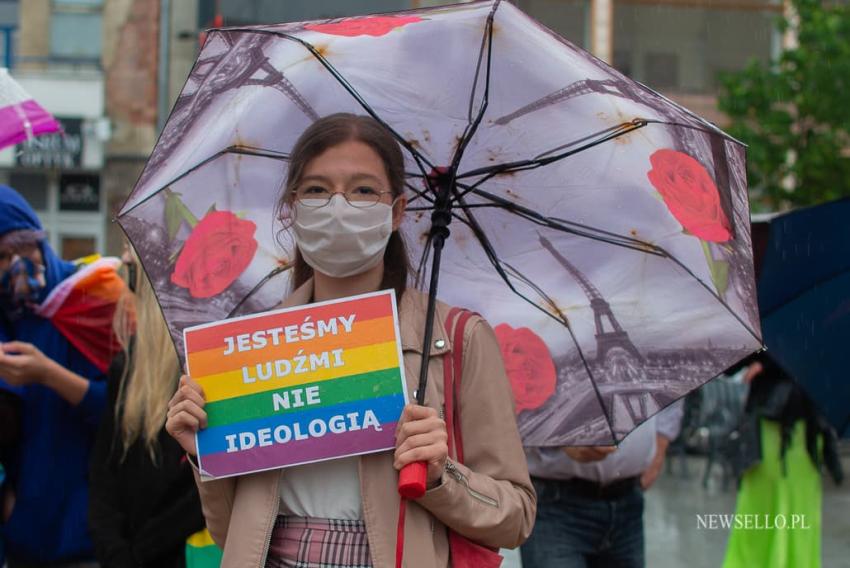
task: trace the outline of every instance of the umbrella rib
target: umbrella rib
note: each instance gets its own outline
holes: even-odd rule
[[[489,98],[492,56],[493,21],[501,0],[496,0],[493,5],[487,18],[481,44],[468,107],[468,122],[454,155],[451,169],[453,178],[456,178],[456,172],[466,148],[477,131],[489,103]],[[481,62],[484,57],[485,45],[487,49],[484,92],[481,106],[473,121],[472,115],[479,75],[481,70]]]
[[[537,224],[579,236],[648,254],[670,259],[687,273],[716,299],[746,330],[755,339],[763,345],[763,341],[755,332],[728,304],[717,292],[695,275],[693,271],[663,247],[614,233],[575,223],[555,218],[545,217],[534,211],[516,204],[508,200],[476,188],[473,193],[501,204],[504,208]],[[612,237],[608,238],[593,234],[587,231],[593,231]],[[570,225],[580,227],[580,231],[563,225]],[[463,200],[463,195],[459,194],[458,198]]]
[[[411,191],[416,194],[413,198],[407,202],[410,203],[421,197],[421,198],[425,199],[433,204],[434,202],[434,198],[424,191],[417,189],[409,182],[405,182],[405,186]],[[411,210],[413,208],[408,207],[407,210]]]
[[[594,140],[575,149],[548,157],[541,157],[494,165],[474,170],[458,175],[458,180],[483,175],[482,179],[477,181],[474,187],[495,176],[504,173],[511,173],[540,167],[566,158],[644,127],[650,123],[645,119],[640,118],[593,133],[563,147],[568,146],[584,140],[594,139]],[[550,150],[539,155],[544,156],[555,150]],[[600,138],[593,138],[605,134]]]
[[[290,156],[287,154],[265,149],[239,145],[233,145],[217,152],[171,180],[162,187],[144,198],[125,211],[117,215],[117,218],[121,218],[147,202],[158,194],[164,189],[178,182],[190,174],[218,158],[229,153],[243,155],[249,155],[262,157],[284,161],[288,161]]]
[[[545,217],[527,208],[518,205],[508,200],[476,188],[473,193],[482,197],[493,200],[504,205],[506,209],[541,225],[579,236],[657,256],[669,259],[684,270],[716,299],[759,343],[764,343],[750,326],[737,314],[717,292],[695,275],[693,271],[663,247],[614,233],[575,223],[555,218]],[[611,236],[613,238],[606,238],[586,232],[593,231]],[[579,226],[582,230],[571,229],[560,224]]]
[[[542,153],[533,159],[504,163],[477,169],[458,175],[458,179],[463,179],[480,175],[486,176],[475,183],[480,183],[502,173],[510,173],[532,169],[557,161],[624,135],[651,124],[679,127],[694,130],[718,137],[724,133],[689,124],[653,119],[637,118],[632,121],[602,130]],[[543,157],[559,149],[571,147],[577,143],[609,132],[616,132],[577,149],[547,158]],[[733,142],[741,143],[730,137]]]
[[[764,342],[755,332],[727,303],[719,294],[694,274],[695,273],[677,258],[665,250],[665,256],[671,260],[686,272],[713,296],[746,330],[764,348]]]
[[[567,318],[552,299],[529,279],[516,269],[506,263],[514,274],[539,294],[558,314],[560,318],[545,310],[516,289],[501,264],[502,263],[486,235],[471,212],[467,210],[465,223],[472,231],[494,268],[512,292],[535,308],[566,327],[578,352],[608,426],[613,440],[614,434],[614,429],[603,399],[582,349]],[[463,197],[458,194],[457,198],[463,205]]]
[[[473,189],[471,192],[490,201],[515,214],[525,218],[539,225],[551,228],[579,236],[657,256],[669,256],[662,248],[650,243],[622,235],[566,220],[544,216],[530,209],[517,204],[509,200],[480,189]],[[463,193],[459,197],[463,199]]]
[[[253,296],[256,292],[273,278],[281,273],[290,269],[295,265],[291,262],[277,267],[273,269],[256,284],[236,305],[225,317],[224,319],[228,319],[234,316],[246,301]]]
[[[454,205],[453,208],[457,208],[466,210],[467,209],[493,208],[504,209],[504,206],[498,204],[492,203],[483,203],[481,204],[474,204],[458,205]],[[428,211],[433,210],[436,206],[431,206],[411,207],[407,206],[406,211]],[[409,203],[413,201],[414,200],[410,200]]]
[[[410,152],[423,174],[434,167],[430,161],[381,118],[377,114],[359,93],[339,72],[312,44],[300,38],[286,33],[267,30],[248,28],[229,28],[229,31],[234,31],[277,36],[300,44],[308,50],[351,96],[355,99],[368,114],[388,130],[397,141],[401,145]],[[429,167],[423,167],[423,163]]]

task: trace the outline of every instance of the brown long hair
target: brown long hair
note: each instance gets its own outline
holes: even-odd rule
[[[305,168],[308,163],[331,147],[352,140],[364,143],[371,147],[382,160],[394,199],[404,194],[404,158],[399,145],[387,129],[372,117],[345,113],[336,113],[322,118],[315,122],[303,132],[292,150],[286,184],[276,206],[277,218],[289,217],[285,213],[293,202],[295,190],[300,182]],[[384,256],[384,272],[380,289],[394,288],[399,300],[406,289],[410,266],[406,245],[400,232],[396,230],[391,234]],[[293,289],[299,287],[313,276],[313,269],[304,260],[300,252],[296,249],[292,272]]]

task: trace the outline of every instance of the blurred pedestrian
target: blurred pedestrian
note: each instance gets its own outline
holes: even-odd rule
[[[617,447],[526,448],[529,468],[538,498],[537,516],[533,533],[521,549],[523,568],[642,568],[645,564],[643,518],[644,492],[652,486],[661,472],[668,444],[678,436],[682,415],[682,402],[678,401],[656,416],[649,419],[634,431]]]
[[[191,468],[181,448],[164,430],[168,401],[176,389],[180,371],[176,353],[147,277],[136,266],[135,256],[128,256],[130,288],[116,310],[114,328],[123,349],[110,367],[107,391],[108,404],[102,418],[91,460],[90,527],[97,557],[103,568],[182,568],[186,566],[186,539],[205,528],[201,507]]]
[[[93,549],[87,527],[87,494],[88,460],[97,424],[105,404],[105,382],[99,369],[73,346],[50,321],[34,313],[34,309],[52,289],[78,269],[73,263],[61,260],[50,247],[37,217],[25,200],[11,188],[0,185],[0,302],[3,324],[0,328],[0,388],[20,398],[20,433],[4,466],[8,477],[3,502],[3,535],[9,566],[15,568],[38,565],[73,566],[93,565]]]
[[[836,483],[842,483],[843,473],[838,453],[835,432],[819,414],[811,401],[793,379],[766,352],[755,356],[746,371],[745,378],[751,385],[742,426],[737,468],[743,472],[738,491],[735,520],[727,547],[723,568],[766,566],[774,568],[819,568],[821,564],[822,469],[826,467]]]

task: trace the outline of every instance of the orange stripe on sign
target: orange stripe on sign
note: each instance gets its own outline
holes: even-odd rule
[[[343,332],[337,335],[328,335],[320,338],[286,344],[282,335],[280,345],[273,346],[269,337],[268,347],[224,355],[224,343],[214,349],[190,353],[188,357],[189,372],[196,378],[217,374],[277,359],[289,359],[296,355],[300,349],[308,353],[318,353],[338,348],[348,349],[392,341],[396,335],[392,316],[361,321],[355,320],[350,333]]]
[[[356,313],[355,322],[393,315],[391,295],[380,295],[341,303],[335,303],[324,306],[308,306],[283,313],[272,313],[238,320],[231,323],[225,323],[212,327],[189,331],[186,335],[186,347],[187,353],[221,348],[225,345],[224,338],[254,332],[254,331],[301,324],[308,315],[313,322],[341,316],[347,317]]]

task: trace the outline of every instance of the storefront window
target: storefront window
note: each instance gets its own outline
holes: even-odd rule
[[[99,61],[102,48],[102,19],[101,12],[102,0],[53,0],[53,11],[51,17],[50,40],[50,53],[52,58],[60,60],[71,60],[77,62]]]
[[[699,94],[716,92],[718,72],[741,70],[753,58],[764,61],[769,60],[775,49],[775,23],[778,16],[777,6],[760,2],[720,2],[716,0],[676,0],[655,3],[651,0],[616,0],[614,11],[614,65],[629,76],[653,88],[664,91]]]
[[[66,260],[73,260],[88,256],[97,252],[96,245],[96,238],[89,236],[66,236],[62,235],[61,240],[60,253],[62,258]]]
[[[43,173],[15,172],[11,172],[9,176],[9,185],[21,194],[35,211],[44,211],[48,209],[48,176]]]

